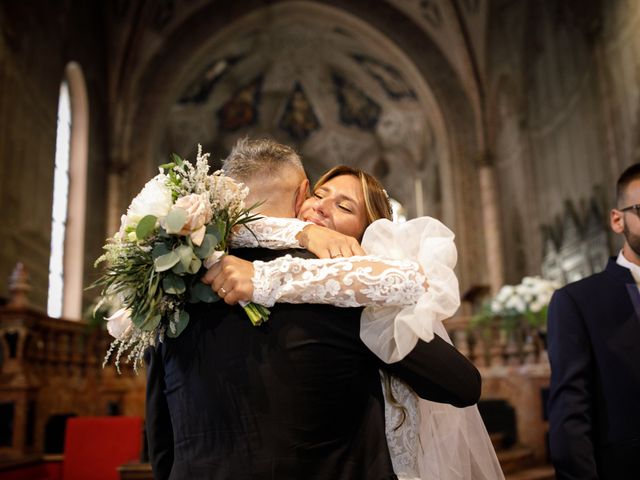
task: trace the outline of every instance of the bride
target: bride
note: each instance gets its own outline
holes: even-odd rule
[[[203,279],[229,304],[253,301],[269,307],[276,302],[295,303],[326,303],[344,307],[367,306],[362,312],[360,334],[364,343],[383,360],[390,363],[400,360],[413,349],[419,338],[429,342],[436,334],[450,342],[442,321],[454,314],[459,305],[458,283],[453,271],[457,258],[453,233],[439,221],[428,217],[417,218],[400,225],[391,222],[391,207],[385,191],[377,180],[363,171],[345,166],[330,169],[316,184],[311,197],[304,202],[296,219],[263,219],[236,233],[232,243],[234,247],[307,248],[320,259],[294,258],[288,255],[269,262],[250,262],[228,255],[211,267]],[[386,434],[395,472],[400,480],[495,480],[504,478],[489,438],[476,406],[462,409],[421,399],[398,378],[381,374],[385,399]],[[330,234],[327,229],[352,238]]]

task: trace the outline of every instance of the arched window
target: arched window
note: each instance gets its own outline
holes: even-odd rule
[[[84,257],[84,231],[85,225],[88,135],[88,123],[89,119],[87,94],[83,74],[78,64],[71,62],[66,66],[65,77],[61,85],[58,109],[52,216],[51,249],[49,272],[49,286],[47,311],[49,316],[79,319],[81,315],[82,303]]]

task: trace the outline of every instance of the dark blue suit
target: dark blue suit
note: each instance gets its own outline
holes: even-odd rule
[[[604,271],[566,286],[555,293],[550,303],[548,329],[548,349],[551,365],[551,385],[549,408],[551,457],[555,467],[558,480],[621,480],[640,479],[640,294],[629,270],[618,265],[612,257]]]
[[[359,339],[360,310],[317,305],[275,305],[265,326],[253,327],[240,307],[231,307],[219,302],[211,305],[199,304],[192,306],[190,324],[177,339],[168,339],[152,353],[148,373],[147,408],[147,428],[151,461],[156,479],[267,480],[389,480],[395,478],[384,432],[384,406],[378,370],[383,368],[405,380],[419,395],[434,400],[465,406],[476,403],[480,392],[480,379],[476,368],[449,344],[438,338],[429,343],[420,342],[407,358],[397,364],[385,365],[371,353]]]

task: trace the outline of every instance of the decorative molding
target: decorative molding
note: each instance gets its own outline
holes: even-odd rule
[[[352,54],[351,57],[377,82],[390,98],[397,100],[405,98],[416,99],[416,94],[413,89],[409,86],[399,71],[394,67],[369,56],[358,54]]]
[[[261,74],[247,85],[241,88],[219,109],[218,114],[220,130],[232,132],[244,127],[255,125],[258,121],[258,107],[261,95],[263,81],[263,77]]]
[[[352,83],[339,74],[334,72],[332,75],[333,82],[336,90],[336,97],[339,107],[340,121],[346,126],[351,126],[353,125],[365,130],[373,130],[377,124],[382,110],[381,106],[378,104]]]
[[[558,281],[563,284],[575,281],[602,270],[610,254],[609,233],[606,223],[604,209],[599,201],[593,196],[580,211],[569,199],[565,203],[565,213],[553,224],[542,227],[544,251],[541,269],[544,277]]]
[[[279,123],[279,127],[297,140],[305,140],[312,133],[320,128],[320,124],[311,104],[300,83],[296,81],[286,103],[284,112]]]
[[[182,95],[178,101],[179,104],[202,104],[206,103],[214,87],[223,76],[237,63],[245,57],[243,56],[231,56],[233,57],[223,58],[210,63],[207,66],[198,77],[198,79],[191,84]]]
[[[438,29],[442,27],[443,21],[443,15],[437,2],[433,0],[422,0],[419,2],[420,14],[433,28]]]
[[[161,31],[173,20],[176,10],[176,0],[155,0],[152,13],[152,27],[157,31]]]

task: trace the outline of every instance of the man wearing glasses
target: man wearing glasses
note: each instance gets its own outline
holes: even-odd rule
[[[549,308],[548,331],[548,349],[551,365],[551,383],[549,403],[550,449],[558,480],[620,480],[640,478],[640,187],[640,162],[626,169],[617,182],[616,196],[617,206],[610,211],[610,224],[613,231],[625,237],[624,246],[617,256],[610,259],[604,271],[569,285],[555,292]]]

